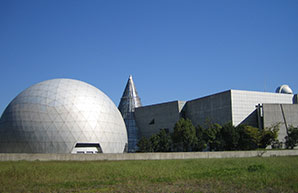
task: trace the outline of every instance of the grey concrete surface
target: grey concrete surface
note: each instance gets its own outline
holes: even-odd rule
[[[263,104],[263,121],[264,127],[270,127],[274,125],[279,124],[279,133],[278,140],[284,143],[285,141],[285,136],[287,136],[287,128],[292,127],[290,126],[297,127],[298,125],[298,104]]]
[[[232,121],[232,109],[231,104],[232,106],[231,95],[231,90],[227,91],[208,96],[201,98],[195,99],[187,102],[185,106],[184,113],[185,111],[185,117],[189,118],[195,126],[199,125],[203,126],[207,126],[208,122],[222,124]]]
[[[156,160],[179,159],[191,159],[214,158],[234,158],[257,157],[264,157],[287,156],[298,156],[298,150],[265,150],[263,151],[236,151],[214,152],[190,152],[168,153],[136,153],[114,154],[12,154],[4,153],[0,154],[0,161],[19,161],[23,160],[30,161],[37,161],[35,160],[44,161],[85,161],[108,160]]]
[[[159,104],[140,107],[135,109],[135,116],[136,122],[140,132],[140,136],[148,137],[148,138],[157,133],[162,129],[168,129],[170,133],[174,131],[173,130],[175,124],[180,118],[180,113],[185,103],[184,101],[172,101],[174,102],[170,102]]]
[[[208,126],[208,123],[213,123],[224,124],[230,122],[235,126],[242,124],[249,125],[260,128],[268,127],[277,122],[282,122],[285,120],[281,116],[280,103],[284,108],[284,113],[288,125],[298,126],[298,116],[297,105],[293,104],[293,101],[297,101],[297,95],[250,91],[236,90],[229,90],[193,100],[185,102],[177,101],[146,106],[141,107],[136,109],[135,116],[137,125],[140,130],[140,136],[149,137],[154,134],[158,133],[161,129],[165,128],[172,132],[175,124],[179,119],[181,117],[187,118],[191,120],[194,126],[200,125],[204,127]],[[286,132],[285,128],[281,127],[279,135],[279,140],[284,143],[284,137],[286,136]],[[258,108],[264,104],[264,111],[260,112],[260,108]]]
[[[261,104],[261,105],[266,103],[275,104],[293,104],[293,99],[294,95],[292,94],[273,93],[267,92],[250,91],[238,90],[231,90],[232,104],[232,119],[233,125],[237,126],[239,124],[245,124],[250,125],[256,127],[258,126],[257,120],[256,105]]]

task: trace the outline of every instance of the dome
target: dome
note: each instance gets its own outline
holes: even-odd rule
[[[101,153],[123,153],[127,145],[127,133],[124,121],[119,111],[111,99],[98,89],[89,84],[81,81],[69,79],[52,79],[36,84],[28,88],[15,97],[5,110],[0,120],[0,152],[5,153]]]
[[[291,88],[287,85],[283,85],[281,86],[276,89],[276,93],[293,94],[293,92]]]

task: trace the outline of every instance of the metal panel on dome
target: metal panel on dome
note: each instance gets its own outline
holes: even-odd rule
[[[88,143],[99,143],[103,153],[122,153],[127,143],[127,133],[124,122],[120,113],[112,101],[102,92],[96,88],[84,82],[70,79],[54,79],[39,83],[28,88],[18,95],[8,106],[4,112],[0,120],[0,152],[5,153],[71,153],[74,145],[81,141]],[[105,145],[100,144],[105,143]]]

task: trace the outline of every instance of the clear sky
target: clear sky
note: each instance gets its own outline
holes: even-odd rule
[[[146,105],[175,100],[188,100],[230,89],[252,90],[273,92],[280,84],[288,84],[294,92],[298,92],[297,74],[298,70],[298,0],[182,0],[178,1],[174,0],[121,0],[117,1],[109,0],[42,0],[30,1],[0,0],[0,114],[17,94],[26,88],[41,81],[56,78],[70,78],[77,79],[90,83],[104,92],[118,105],[128,77],[132,75],[143,104]]]

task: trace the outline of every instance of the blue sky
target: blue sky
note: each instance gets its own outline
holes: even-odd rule
[[[280,84],[288,84],[294,92],[298,92],[297,72],[298,68],[298,0],[236,0],[232,1],[212,0],[183,0],[179,1],[171,0],[166,1],[160,0],[111,1],[93,0],[84,1],[72,0],[24,1],[0,0],[0,91],[0,114],[17,94],[26,88],[41,81],[56,78],[70,78],[77,79],[90,83],[104,92],[118,105],[128,77],[132,74],[139,94],[144,105],[176,100],[188,100],[230,89],[265,91],[273,92]]]

